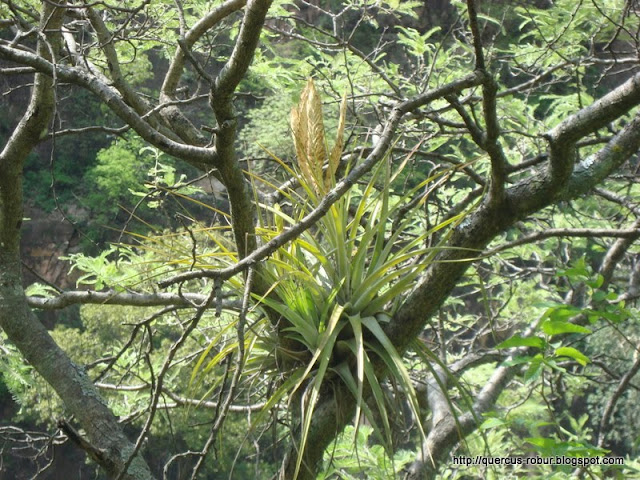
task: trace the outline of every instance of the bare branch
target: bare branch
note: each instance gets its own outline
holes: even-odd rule
[[[208,31],[225,18],[244,7],[246,0],[227,0],[209,12],[194,25],[184,36],[184,46],[189,49]],[[184,65],[185,56],[183,49],[177,48],[172,61],[163,83],[162,88],[162,93],[171,99],[175,94]]]
[[[485,252],[480,256],[485,257],[489,257],[503,251],[519,246],[554,237],[570,237],[593,238],[602,238],[611,237],[623,239],[631,242],[640,237],[640,222],[636,221],[632,228],[627,230],[598,229],[592,228],[569,228],[549,229],[544,231],[526,235],[515,240],[501,245]]]
[[[625,392],[634,376],[640,371],[640,349],[636,349],[635,359],[632,365],[625,375],[620,380],[617,387],[607,403],[603,412],[599,428],[597,443],[598,447],[603,447],[605,443],[606,434],[608,430],[608,425],[614,412],[615,406],[623,393]]]
[[[468,0],[466,1],[469,18],[470,28],[472,33],[475,56],[475,67],[477,70],[486,71],[486,66],[484,56],[481,36],[478,24],[478,20],[475,0]]]
[[[157,407],[163,409],[175,408],[183,406],[201,407],[211,409],[218,409],[220,405],[216,402],[185,397],[177,394],[163,387],[162,393],[174,401],[175,403],[163,402]],[[128,385],[120,385],[100,382],[94,384],[100,389],[109,391],[122,392],[142,391],[150,389],[150,385],[146,384]],[[242,413],[259,412],[266,404],[266,402],[261,402],[249,405],[242,405],[230,404],[227,411]]]
[[[622,259],[625,254],[631,246],[640,236],[640,217],[633,223],[634,235],[626,236],[618,239],[608,250],[601,263],[599,271],[604,276],[604,284],[608,285],[611,281],[615,269]]]
[[[139,115],[143,116],[149,111],[150,107],[126,81],[122,72],[117,52],[114,43],[114,38],[107,28],[101,16],[93,9],[93,8],[89,7],[85,9],[99,41],[99,46],[102,50],[105,56],[112,83],[122,96],[122,99],[128,104],[132,106]],[[156,123],[155,128],[158,128]]]
[[[196,327],[204,314],[208,306],[214,299],[215,289],[212,288],[210,293],[205,300],[199,307],[184,329],[179,338],[174,342],[169,350],[159,371],[153,382],[153,390],[151,400],[149,407],[149,414],[133,448],[124,464],[124,468],[120,472],[116,480],[121,480],[125,478],[125,474],[130,464],[134,461],[148,434],[157,410],[158,403],[162,394],[164,385],[165,377],[171,365],[176,354]]]
[[[268,10],[273,0],[249,0],[245,9],[245,16],[232,53],[229,59],[218,75],[215,85],[211,93],[213,103],[221,102],[225,103],[229,100],[229,96],[233,93],[244,76],[253,58],[264,22]]]
[[[147,307],[158,306],[169,306],[192,307],[196,304],[202,304],[209,297],[201,294],[189,293],[176,294],[170,293],[138,293],[110,291],[104,292],[82,291],[66,291],[55,297],[27,297],[27,302],[30,307],[46,310],[57,310],[76,304],[91,304]],[[222,308],[236,309],[240,306],[239,302],[233,301],[226,301],[222,303]]]

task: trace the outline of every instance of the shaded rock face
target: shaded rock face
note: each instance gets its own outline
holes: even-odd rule
[[[23,274],[25,286],[37,282],[49,282],[63,289],[75,287],[75,275],[69,275],[70,262],[58,258],[73,252],[78,243],[79,236],[73,225],[68,221],[64,219],[61,213],[56,211],[49,213],[34,207],[25,206],[24,216],[26,220],[22,224],[21,241],[22,256],[24,263]]]

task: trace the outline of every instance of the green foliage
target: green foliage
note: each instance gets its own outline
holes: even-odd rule
[[[597,447],[595,432],[599,430],[600,413],[598,409],[611,395],[611,387],[600,384],[597,380],[601,367],[593,364],[606,350],[606,355],[616,359],[624,334],[612,341],[611,332],[623,329],[629,334],[633,329],[633,325],[624,325],[635,319],[636,309],[626,307],[613,292],[602,291],[603,279],[601,275],[594,275],[583,257],[569,267],[559,271],[556,277],[573,285],[585,285],[584,308],[561,302],[538,302],[533,305],[542,314],[537,317],[537,331],[530,336],[514,335],[497,345],[498,349],[521,348],[520,354],[502,365],[523,365],[522,376],[525,382],[520,389],[514,388],[504,393],[499,404],[502,408],[491,414],[481,427],[480,432],[471,436],[454,455],[520,456],[529,454],[547,458],[562,455],[570,458],[567,465],[527,467],[527,475],[533,478],[564,478],[585,460],[599,456],[621,456],[619,451]],[[617,409],[625,418],[613,421],[612,430],[606,434],[620,440],[622,431],[628,446],[636,436],[629,428],[629,422],[635,422],[630,413],[632,399],[624,398]],[[509,475],[522,475],[524,471],[518,466],[470,467],[467,473],[477,472],[484,478],[504,478]],[[605,478],[609,475],[634,475],[633,462],[626,461],[626,467],[589,467],[590,474],[597,478]],[[464,376],[467,380],[480,385],[493,369],[478,368]],[[444,470],[442,478],[461,478],[459,473]],[[617,365],[611,364],[606,368],[629,367],[629,356]],[[569,404],[565,408],[554,406],[559,396]],[[600,342],[606,338],[609,344],[602,350]]]
[[[360,425],[357,429],[352,426],[347,426],[344,432],[337,437],[333,444],[329,446],[325,452],[322,470],[316,480],[335,479],[354,480],[361,477],[362,472],[367,472],[367,478],[374,480],[391,480],[397,478],[403,468],[413,460],[413,453],[406,451],[397,451],[390,459],[385,448],[381,445],[373,443],[373,428],[367,425]]]
[[[121,138],[117,138],[110,146],[99,151],[96,157],[96,164],[86,172],[84,180],[89,190],[81,199],[84,205],[90,209],[91,219],[87,235],[103,243],[114,234],[103,229],[110,227],[118,218],[124,221],[132,234],[143,234],[156,228],[152,224],[157,224],[167,227],[174,225],[164,209],[167,199],[179,205],[181,200],[188,202],[191,196],[202,194],[202,190],[189,184],[186,172],[193,173],[189,168],[176,169],[174,159],[147,145],[142,139],[134,134],[126,134]],[[184,217],[190,218],[189,212],[182,207]],[[199,206],[192,202],[191,206]]]
[[[47,212],[56,208],[56,198],[59,205],[78,202],[84,208],[85,197],[95,186],[86,182],[83,175],[94,166],[97,152],[108,145],[109,141],[103,134],[91,132],[81,135],[54,136],[52,141],[53,149],[52,155],[48,154],[48,149],[41,149],[31,153],[27,159],[24,171],[24,189],[30,193],[29,200],[31,204]],[[74,127],[79,128],[92,126],[101,121],[111,121],[113,115],[102,108],[89,92],[61,88],[56,106],[59,115],[72,118]]]
[[[283,113],[291,109],[292,99],[286,95],[270,95],[258,106],[250,110],[247,115],[248,123],[240,132],[239,139],[243,145],[242,151],[245,156],[254,159],[257,171],[263,171],[262,163],[272,160],[264,151],[276,152],[280,158],[291,158],[293,154],[293,147],[290,141],[289,121]],[[261,159],[259,164],[255,159]]]
[[[415,29],[399,26],[397,27],[400,31],[398,38],[399,43],[407,48],[409,54],[415,57],[422,58],[422,63],[430,64],[431,56],[437,47],[434,43],[430,43],[429,40],[434,34],[440,31],[440,27],[435,27],[422,34]]]
[[[137,136],[130,134],[123,138],[118,138],[110,146],[99,151],[96,158],[96,165],[89,170],[86,175],[86,181],[95,193],[89,195],[89,206],[99,211],[103,211],[107,207],[110,214],[115,214],[120,210],[118,205],[128,200],[132,191],[138,191],[143,189],[143,184],[148,172],[152,165],[149,158],[142,155],[145,143]]]
[[[0,336],[0,384],[10,392],[14,400],[19,403],[23,403],[25,392],[30,388],[32,383],[31,378],[33,371],[32,367],[26,364],[20,352],[10,343],[6,339],[5,335]]]
[[[28,286],[25,290],[25,295],[29,296],[40,297],[51,297],[58,293],[58,290],[48,285],[36,282]]]

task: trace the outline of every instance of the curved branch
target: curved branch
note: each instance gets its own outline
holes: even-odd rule
[[[228,0],[209,12],[194,25],[184,36],[180,42],[164,79],[160,94],[160,103],[167,103],[175,99],[176,92],[184,67],[185,59],[193,46],[204,34],[225,18],[244,7],[246,0]],[[161,116],[173,125],[180,137],[185,141],[200,145],[206,144],[206,140],[197,129],[177,107],[169,106],[161,110]]]
[[[225,18],[244,7],[247,0],[228,0],[209,12],[194,25],[184,36],[183,44],[189,49],[206,33]],[[184,67],[185,59],[185,53],[181,48],[177,48],[172,61],[165,77],[161,90],[162,94],[173,99]]]
[[[122,72],[117,52],[114,43],[114,38],[107,28],[101,16],[92,7],[87,7],[85,10],[99,41],[99,46],[105,56],[108,69],[111,76],[111,80],[116,89],[120,92],[124,101],[133,107],[140,116],[144,115],[149,111],[150,107],[147,102],[140,97],[126,81]]]
[[[616,404],[620,397],[628,387],[632,379],[640,370],[640,355],[636,355],[635,361],[627,373],[621,379],[615,391],[608,401],[606,406],[600,423],[598,436],[597,447],[604,447],[605,437],[609,423],[613,414]]]
[[[39,72],[51,77],[55,76],[62,81],[78,85],[90,91],[99,98],[120,118],[134,129],[143,139],[168,154],[174,156],[199,167],[203,165],[216,166],[218,162],[218,155],[215,149],[189,145],[178,142],[155,129],[147,122],[131,107],[123,100],[117,91],[89,73],[79,68],[54,64],[41,56],[12,47],[4,42],[0,44],[0,57],[21,64],[31,66]]]
[[[558,187],[568,179],[574,167],[576,141],[607,125],[625,114],[640,103],[640,73],[637,74],[609,93],[565,120],[544,135],[550,143],[550,173],[554,181],[554,185]]]
[[[245,9],[245,16],[231,55],[219,74],[212,92],[212,97],[217,97],[224,101],[233,93],[240,82],[245,76],[254,55],[265,19],[272,2],[272,0],[249,0]],[[213,101],[219,101],[217,98]]]
[[[604,285],[608,285],[612,279],[614,271],[617,266],[633,243],[640,237],[640,218],[634,222],[633,227],[635,230],[635,235],[627,236],[618,239],[608,250],[600,265],[599,272],[604,276]]]

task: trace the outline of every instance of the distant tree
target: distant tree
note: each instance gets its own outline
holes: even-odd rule
[[[6,384],[34,410],[39,406],[24,380],[24,359],[52,389],[64,407],[56,426],[112,478],[135,479],[233,475],[229,451],[215,449],[222,431],[237,444],[242,471],[265,477],[276,467],[279,479],[315,479],[320,471],[345,477],[359,473],[344,448],[345,436],[327,449],[347,425],[367,419],[373,430],[348,429],[368,463],[397,460],[379,471],[411,478],[463,475],[449,460],[451,453],[487,453],[596,456],[612,451],[607,434],[640,366],[637,333],[632,327],[639,284],[638,154],[640,139],[637,5],[619,0],[559,1],[537,7],[531,2],[443,2],[443,25],[434,24],[428,2],[274,2],[270,0],[86,2],[0,1],[0,73],[30,91],[28,108],[7,134],[0,152],[0,324],[7,338],[0,370]],[[122,198],[148,169],[147,192],[131,192],[152,208],[174,200],[180,229],[167,231],[148,225],[149,235],[136,234],[92,257],[78,251],[70,257],[86,290],[64,291],[40,284],[24,289],[19,245],[24,203],[34,193],[22,189],[24,163],[35,150],[55,152],[56,139],[99,131],[130,141],[98,153],[98,164],[86,179]],[[110,114],[96,126],[77,128],[55,108],[61,90],[90,92]],[[83,328],[60,327],[50,333],[38,320],[33,309],[59,309],[78,304],[102,306],[83,309]],[[222,184],[231,213],[204,206],[201,193],[206,184]],[[202,171],[198,188],[157,159],[165,155]],[[591,333],[605,330],[626,346],[613,366],[606,342]],[[561,467],[562,473],[603,475],[605,467],[575,464]],[[616,435],[621,454],[632,455],[628,431]],[[576,404],[583,395],[601,409],[595,416]],[[135,207],[129,214],[123,232],[137,219]],[[15,430],[1,430],[6,439],[15,439]],[[176,424],[175,408],[186,412]],[[498,471],[523,472],[523,466]]]

